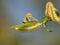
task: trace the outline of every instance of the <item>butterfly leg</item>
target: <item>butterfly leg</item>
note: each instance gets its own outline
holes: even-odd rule
[[[48,25],[46,24],[50,21],[51,21],[49,17],[45,17],[43,21],[43,26],[46,31],[52,32],[53,31],[47,28]]]
[[[47,28],[48,25],[43,24],[44,29],[49,32],[51,32],[53,31]]]

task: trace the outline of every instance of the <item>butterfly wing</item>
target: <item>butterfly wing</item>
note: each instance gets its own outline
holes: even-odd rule
[[[28,23],[22,24],[10,27],[13,28],[17,29],[15,30],[24,31],[32,31],[41,27],[43,25],[41,23],[35,22],[30,22]]]
[[[57,16],[57,12],[52,2],[48,2],[46,5],[45,16],[46,16],[50,17],[52,21],[56,22],[60,22],[60,18]]]
[[[28,12],[25,16],[23,22],[23,23],[32,22],[36,22],[34,21],[38,22],[37,19],[34,18],[30,12]]]

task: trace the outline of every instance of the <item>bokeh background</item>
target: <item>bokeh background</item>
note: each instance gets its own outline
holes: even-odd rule
[[[60,45],[60,24],[53,22],[49,22],[48,25],[49,25],[48,28],[53,30],[53,32],[48,32],[43,29],[45,28],[41,28],[35,31],[31,32],[23,32],[17,31],[14,29],[9,28],[12,27],[10,26],[21,24],[25,15],[27,12],[31,12],[33,16],[41,22],[43,20],[44,16],[45,6],[48,1],[51,1],[58,10],[60,11],[60,0],[0,0],[0,45]]]

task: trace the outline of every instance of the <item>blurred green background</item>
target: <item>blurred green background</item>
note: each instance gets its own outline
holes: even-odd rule
[[[51,1],[58,10],[60,11],[60,0],[0,0],[0,45],[60,45],[60,24],[52,22],[49,22],[48,25],[49,25],[48,28],[53,29],[53,32],[48,32],[46,31],[42,28],[32,32],[21,32],[17,31],[14,29],[9,28],[12,27],[10,26],[21,24],[25,15],[27,12],[31,12],[33,16],[39,20],[41,22],[43,20],[44,16],[45,6],[48,1]]]

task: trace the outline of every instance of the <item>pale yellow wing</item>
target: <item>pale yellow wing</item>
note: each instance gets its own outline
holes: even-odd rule
[[[28,12],[25,16],[23,21],[24,23],[31,22],[37,21],[38,20],[34,18],[30,12]]]
[[[48,2],[46,5],[45,14],[46,16],[50,17],[52,21],[59,22],[60,22],[60,17],[58,17],[55,10],[56,10],[52,2]]]

